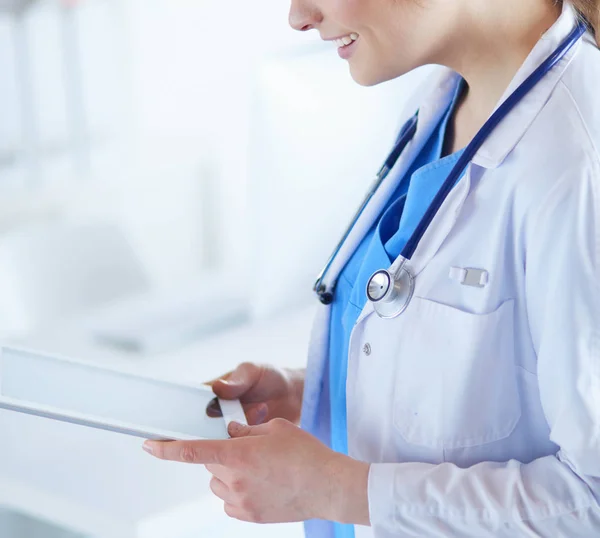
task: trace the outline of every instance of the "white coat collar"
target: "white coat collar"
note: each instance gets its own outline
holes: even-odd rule
[[[529,93],[497,127],[488,138],[473,158],[473,164],[486,168],[498,168],[519,142],[543,107],[573,58],[581,43],[577,43],[565,56]],[[570,2],[564,1],[561,15],[554,25],[542,36],[517,73],[499,102],[498,107],[554,52],[576,26],[577,22],[577,14]]]

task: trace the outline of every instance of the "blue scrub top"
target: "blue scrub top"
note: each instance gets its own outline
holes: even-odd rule
[[[332,306],[329,351],[329,362],[331,407],[331,448],[338,452],[348,454],[346,403],[347,362],[351,332],[366,303],[366,285],[372,274],[381,269],[388,269],[400,253],[443,183],[444,183],[463,151],[441,158],[447,125],[452,112],[460,96],[463,86],[462,81],[457,86],[453,100],[439,124],[390,199],[379,220],[363,240],[339,276]],[[335,538],[354,538],[354,526],[335,523]]]

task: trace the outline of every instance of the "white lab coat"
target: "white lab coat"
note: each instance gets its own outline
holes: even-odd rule
[[[588,34],[531,92],[488,138],[430,226],[409,265],[416,275],[415,295],[406,313],[393,320],[380,320],[368,303],[352,332],[348,361],[347,398],[349,454],[371,464],[368,488],[371,528],[356,527],[356,538],[427,537],[600,537],[600,52]],[[421,107],[416,136],[355,227],[328,277],[334,280],[384,206],[448,105],[456,75],[442,67]],[[327,364],[330,307],[321,306],[315,322],[305,386],[303,426],[326,442],[330,437]],[[540,40],[505,93],[507,97],[564,39],[575,26],[574,9],[567,3],[560,19]],[[490,281],[482,288],[464,285],[456,276],[462,267],[486,270]],[[314,521],[306,523],[309,538],[332,537],[330,523]],[[404,119],[415,113],[409,108]]]

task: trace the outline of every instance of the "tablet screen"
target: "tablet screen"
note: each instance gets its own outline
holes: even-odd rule
[[[59,410],[67,414],[89,417],[91,421],[99,419],[106,424],[114,423],[135,425],[138,430],[177,432],[193,438],[223,439],[228,438],[224,418],[209,418],[204,410],[214,395],[208,387],[191,387],[142,378],[80,363],[72,360],[53,357],[39,353],[3,347],[0,362],[0,396],[32,406]]]

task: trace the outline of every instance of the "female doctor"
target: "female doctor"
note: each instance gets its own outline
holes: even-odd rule
[[[145,449],[159,458],[205,464],[212,476],[211,487],[231,517],[257,522],[305,521],[308,537],[570,537],[600,537],[600,54],[593,34],[600,36],[600,0],[292,0],[290,23],[297,30],[317,29],[323,39],[335,41],[356,82],[367,86],[384,82],[425,64],[441,65],[405,113],[396,148],[374,191],[316,287],[321,299],[306,371],[285,371],[245,363],[212,384],[218,397],[242,398],[251,426],[231,424],[229,441],[145,443]],[[489,129],[489,121],[504,103],[498,123]]]

